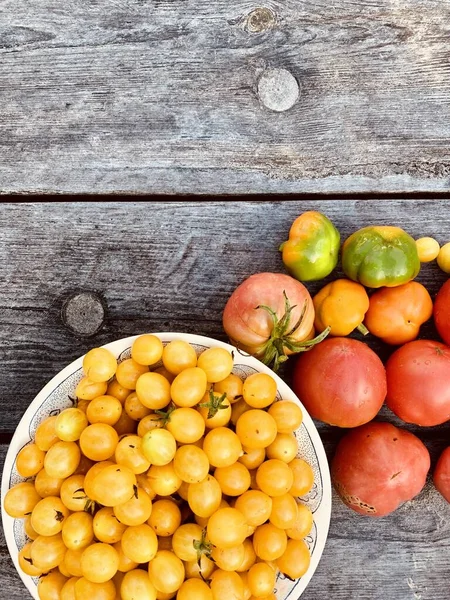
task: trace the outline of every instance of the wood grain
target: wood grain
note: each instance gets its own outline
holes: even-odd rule
[[[284,272],[277,246],[286,238],[291,223],[303,210],[318,209],[328,215],[340,230],[343,239],[358,228],[371,223],[400,225],[415,237],[432,234],[441,244],[450,240],[450,213],[447,201],[341,201],[323,200],[303,202],[122,202],[2,204],[0,210],[0,388],[0,464],[2,468],[8,441],[29,403],[46,382],[62,368],[90,348],[125,336],[151,331],[175,331],[195,333],[226,340],[221,323],[222,310],[231,292],[246,276],[259,271]],[[311,600],[332,597],[337,600],[447,600],[450,596],[450,507],[436,491],[430,479],[419,497],[384,519],[369,519],[354,514],[333,494],[333,514],[329,537],[321,563],[301,600]],[[103,328],[91,338],[78,338],[63,325],[60,312],[65,299],[76,290],[95,290],[106,300],[107,316]],[[403,424],[384,407],[377,416],[418,434],[430,450],[433,467],[441,450],[449,444],[449,424],[426,429]],[[3,567],[0,579],[5,599],[18,600],[28,597],[8,556],[4,540],[0,536],[0,556]],[[434,295],[447,277],[434,263],[423,265],[418,278]],[[330,459],[343,431],[316,422]],[[385,360],[391,350],[370,337],[369,343]],[[420,337],[437,336],[431,323],[425,324]],[[312,294],[323,285],[323,281],[307,285]],[[289,365],[281,374],[290,383]],[[339,268],[329,279],[340,276]]]
[[[0,8],[0,192],[117,193],[266,193],[444,191],[450,188],[449,0],[404,0],[318,1],[268,0],[262,4],[241,0],[233,3],[177,0],[98,0],[89,4],[76,0],[64,6],[54,0],[31,3],[21,0],[4,0]],[[291,110],[280,114],[263,108],[256,94],[257,80],[265,68],[287,68],[302,87],[300,100]]]

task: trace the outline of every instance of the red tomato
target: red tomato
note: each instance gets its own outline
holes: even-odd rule
[[[423,426],[433,426],[441,424],[450,419],[450,348],[444,344],[429,340],[415,340],[402,346],[393,353],[386,364],[387,382],[387,392],[386,403],[391,410],[405,422],[412,423]]]
[[[360,514],[378,517],[391,513],[403,503],[415,497],[423,488],[430,465],[429,452],[422,442],[413,434],[385,422],[371,422],[353,430],[341,439],[331,463],[331,473],[334,486],[338,494],[347,506]]]
[[[450,345],[450,279],[443,284],[438,293],[435,300],[433,313],[435,325],[441,337],[446,344]]]
[[[260,273],[251,276],[238,286],[228,300],[223,313],[223,326],[232,343],[239,348],[259,358],[267,364],[275,362],[274,370],[286,355],[299,351],[296,345],[312,338],[314,334],[314,317],[315,313],[311,296],[304,285],[288,275],[277,273]],[[281,319],[288,312],[285,322]],[[299,323],[303,310],[305,311]],[[271,336],[275,333],[275,339]]]
[[[293,379],[293,389],[305,406],[312,417],[338,427],[356,427],[373,419],[380,409],[386,396],[386,376],[384,367],[379,357],[364,343],[351,338],[338,337],[325,340],[308,352],[301,355],[294,368]]]
[[[450,504],[450,445],[442,453],[439,458],[434,471],[433,476],[433,480],[435,485],[437,489]]]

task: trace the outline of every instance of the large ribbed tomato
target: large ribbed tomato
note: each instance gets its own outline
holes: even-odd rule
[[[371,516],[384,516],[395,510],[403,503],[415,497],[423,489],[430,466],[430,456],[428,450],[418,437],[389,423],[383,422],[370,422],[351,431],[341,439],[331,463],[331,474],[334,487],[343,501],[348,507],[361,514]]]
[[[355,339],[344,337],[336,337],[325,340],[310,351],[300,356],[294,368],[293,379],[293,389],[312,417],[338,427],[356,427],[373,419],[380,409],[386,396],[386,376],[385,369],[380,359],[368,345]]]
[[[279,273],[259,273],[251,276],[238,286],[228,300],[223,313],[223,326],[232,343],[239,349],[259,358],[266,364],[273,365],[274,371],[285,360],[287,355],[308,349],[327,335],[328,330],[313,340],[314,332],[314,318],[315,314],[312,299],[307,289],[302,283],[287,275]]]

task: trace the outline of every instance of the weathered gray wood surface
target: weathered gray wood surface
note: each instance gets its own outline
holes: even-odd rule
[[[78,0],[62,4],[54,0],[3,0],[0,6],[0,192],[48,192],[233,193],[391,191],[441,191],[450,189],[450,97],[449,0],[319,0],[216,1],[156,0],[98,0],[88,3]],[[265,68],[287,68],[301,84],[301,98],[291,110],[279,114],[263,108],[257,96],[257,80]]]
[[[3,464],[8,441],[27,406],[44,384],[63,367],[90,348],[125,336],[150,331],[175,331],[196,333],[226,340],[221,324],[221,314],[228,296],[244,278],[258,271],[284,271],[277,247],[285,238],[292,220],[307,208],[325,211],[340,230],[343,237],[369,223],[400,224],[414,236],[433,235],[442,243],[450,240],[450,204],[445,201],[345,201],[293,202],[220,202],[0,204],[0,468]],[[450,596],[450,507],[429,482],[418,498],[381,520],[360,517],[346,508],[334,494],[331,531],[320,565],[301,600],[311,600],[448,600]],[[78,339],[63,325],[59,314],[64,301],[74,290],[94,290],[102,294],[108,306],[108,318],[103,328],[91,339]],[[4,539],[0,536],[0,597],[10,600],[29,598],[8,556]],[[450,423],[439,427],[423,429],[402,425],[419,435],[431,452],[433,467],[441,450],[449,444]],[[446,277],[434,264],[424,265],[418,278],[434,295]],[[317,422],[329,458],[342,432]],[[382,409],[379,417],[401,424],[387,409]],[[370,339],[370,344],[385,358],[388,350]],[[436,336],[430,323],[423,328],[422,336]],[[312,293],[323,285],[323,281],[308,285]],[[289,382],[289,370],[283,376]]]

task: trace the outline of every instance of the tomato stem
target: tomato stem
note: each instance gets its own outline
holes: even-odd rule
[[[361,334],[365,336],[369,334],[369,331],[366,326],[362,323],[360,323],[356,328]]]
[[[302,323],[306,313],[308,300],[305,301],[299,318],[293,327],[289,327],[292,312],[297,305],[291,306],[290,302],[284,290],[283,294],[285,301],[285,311],[282,317],[278,319],[278,316],[273,309],[265,305],[258,305],[256,309],[260,308],[267,311],[273,319],[273,326],[270,338],[264,345],[262,349],[260,358],[263,363],[271,367],[275,372],[279,369],[280,365],[288,359],[286,352],[287,349],[292,353],[297,353],[306,351],[326,338],[331,328],[329,326],[317,336],[310,340],[299,341],[292,337]]]

